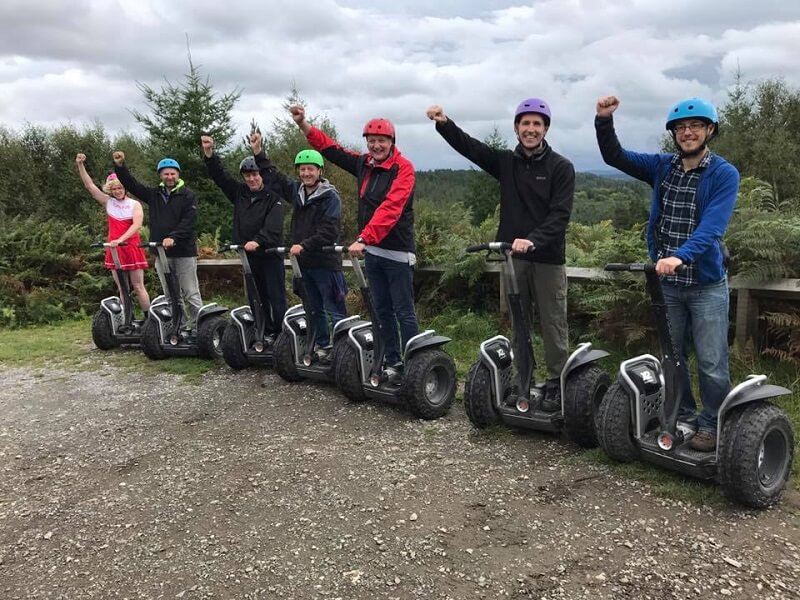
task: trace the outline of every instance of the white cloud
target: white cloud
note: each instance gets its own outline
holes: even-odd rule
[[[800,8],[793,2],[761,1],[756,12],[751,3],[710,0],[699,5],[695,0],[546,0],[528,3],[497,0],[486,2],[446,0],[431,7],[421,1],[327,0],[307,4],[289,0],[223,3],[206,0],[142,0],[138,2],[7,0],[0,7],[0,117],[6,125],[89,121],[98,118],[110,129],[136,128],[127,109],[143,108],[137,80],[158,88],[165,78],[177,83],[187,70],[185,32],[190,35],[192,58],[222,94],[238,87],[244,91],[234,116],[243,130],[253,115],[262,123],[271,123],[294,81],[314,113],[323,112],[336,123],[344,142],[357,143],[363,121],[379,114],[397,121],[400,147],[420,168],[453,167],[467,164],[439,139],[424,116],[425,108],[435,101],[474,136],[485,137],[496,125],[512,144],[511,116],[518,101],[533,94],[546,98],[553,106],[554,118],[549,140],[581,169],[600,167],[592,125],[596,97],[611,92],[622,98],[617,124],[623,141],[632,148],[655,150],[669,105],[684,96],[701,95],[721,104],[739,67],[746,81],[782,77],[792,86],[800,86]]]

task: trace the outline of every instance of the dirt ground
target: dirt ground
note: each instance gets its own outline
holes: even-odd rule
[[[92,352],[92,364],[46,369],[0,368],[0,598],[254,599],[259,598],[391,599],[588,598],[800,598],[800,499],[792,490],[778,507],[763,513],[688,504],[657,496],[645,484],[625,479],[607,467],[579,459],[580,450],[558,437],[523,433],[485,435],[474,432],[458,403],[444,420],[423,423],[392,404],[350,404],[332,387],[319,384],[287,384],[270,371],[233,372],[220,365],[194,383],[176,375],[153,375],[122,367],[120,357]]]

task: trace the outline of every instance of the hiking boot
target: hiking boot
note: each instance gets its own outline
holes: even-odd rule
[[[547,412],[553,412],[560,411],[561,407],[561,397],[560,384],[548,382],[545,388],[545,393],[540,406],[542,411]]]
[[[703,452],[710,452],[716,450],[716,435],[714,431],[700,430],[692,438],[690,442],[691,447],[695,450]]]

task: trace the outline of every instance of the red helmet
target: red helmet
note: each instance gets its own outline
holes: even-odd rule
[[[375,118],[368,121],[364,126],[362,136],[375,135],[383,135],[391,138],[394,143],[395,139],[395,130],[393,124],[388,119],[380,118]]]

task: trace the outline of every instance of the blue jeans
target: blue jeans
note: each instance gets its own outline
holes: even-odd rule
[[[703,408],[697,419],[698,429],[716,432],[718,411],[730,388],[728,333],[729,325],[729,295],[727,280],[716,283],[691,286],[678,286],[662,283],[673,337],[683,364],[681,375],[684,392],[683,401],[679,410],[679,420],[694,421],[696,413],[696,402],[692,393],[688,362],[688,347],[692,342],[697,357],[700,394]]]
[[[384,338],[385,358],[386,364],[393,365],[401,361],[401,351],[398,338],[398,322],[403,349],[409,339],[418,333],[419,329],[415,312],[413,282],[413,267],[407,263],[403,263],[367,253],[365,259],[366,275]]]
[[[314,323],[316,331],[316,342],[321,348],[330,345],[330,335],[328,321],[328,316],[334,325],[346,316],[345,297],[347,293],[347,286],[341,271],[334,271],[326,269],[307,269],[302,272],[306,298],[307,307],[314,315]]]

